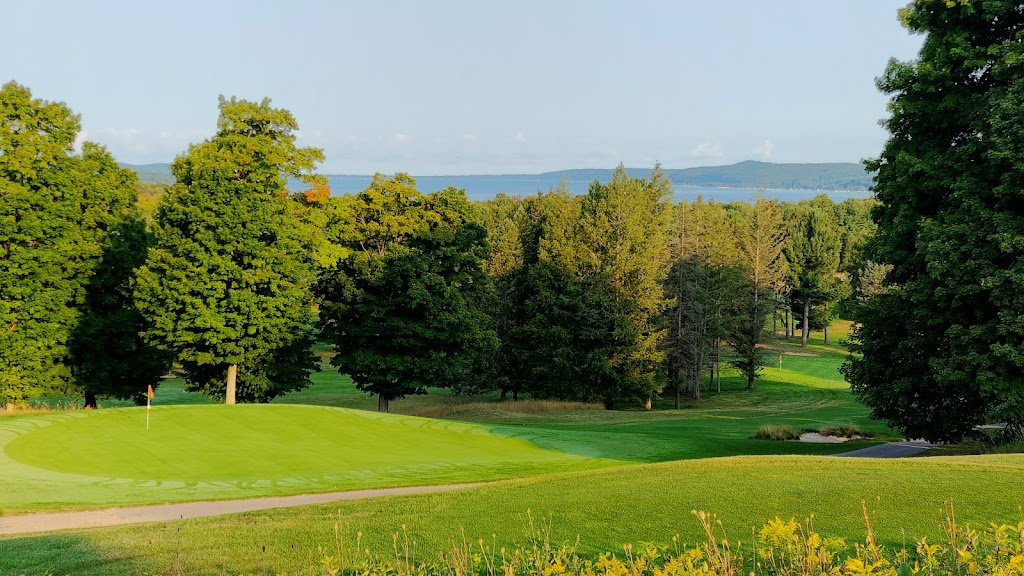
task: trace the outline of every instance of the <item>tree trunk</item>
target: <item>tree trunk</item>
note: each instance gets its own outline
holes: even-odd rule
[[[719,394],[721,393],[721,362],[720,355],[721,345],[721,341],[719,338],[717,342],[716,353],[716,387]]]
[[[612,398],[606,398],[604,401],[604,406],[606,410],[612,410],[614,407],[614,399]]]
[[[679,370],[673,367],[671,370],[670,378],[673,382],[675,391],[675,395],[674,408],[679,411],[681,404],[681,380]]]
[[[5,412],[9,414],[15,413],[14,412],[14,405],[11,401],[6,401],[5,404]]]
[[[755,380],[753,374],[748,374],[747,377],[747,389],[750,390],[754,389],[754,384]]]
[[[385,413],[389,413],[389,398],[384,395],[378,395],[378,412]]]
[[[225,405],[234,405],[236,402],[236,388],[237,364],[232,364],[228,366],[227,377]]]
[[[773,310],[772,314],[773,320],[773,330],[772,332],[773,336],[777,336],[777,329],[778,317],[777,310]]]
[[[801,347],[806,347],[808,339],[809,333],[809,323],[810,303],[810,299],[806,299],[804,303],[804,311],[802,321],[802,334]]]
[[[98,404],[97,397],[95,393],[88,390],[84,392],[84,409],[98,409]]]
[[[824,332],[824,344],[827,345],[829,344],[829,327],[825,325]]]
[[[500,402],[501,400],[503,402],[507,400],[507,394],[508,390],[506,388],[502,388],[500,394]]]
[[[790,311],[787,306],[785,313],[785,320],[784,318],[785,326],[786,338],[792,338],[792,332],[790,315]]]
[[[518,391],[519,393],[518,387],[514,387],[512,391],[512,400],[517,402],[518,398]]]
[[[645,411],[649,411],[652,410],[652,398],[648,397],[645,402],[644,407]]]

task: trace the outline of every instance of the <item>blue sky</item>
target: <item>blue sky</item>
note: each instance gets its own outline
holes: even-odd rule
[[[404,171],[418,175],[538,172],[580,167],[649,166],[658,160],[667,168],[726,164],[749,159],[783,162],[855,161],[878,154],[887,135],[877,122],[886,115],[886,98],[873,87],[889,58],[913,59],[922,41],[901,28],[895,14],[908,0],[824,0],[530,1],[216,1],[157,0],[141,2],[12,2],[4,7],[6,53],[0,61],[0,81],[17,80],[43,99],[64,101],[81,116],[85,138],[105,144],[121,162],[165,162],[214,132],[218,94],[253,99],[268,97],[297,116],[301,143],[325,148],[324,172],[353,174]]]

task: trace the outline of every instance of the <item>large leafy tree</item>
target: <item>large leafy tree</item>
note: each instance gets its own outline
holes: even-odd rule
[[[155,243],[149,252],[149,262],[138,271],[135,294],[138,308],[153,323],[147,332],[148,340],[175,353],[183,363],[189,387],[234,404],[238,396],[244,400],[266,400],[286,390],[308,384],[309,350],[295,352],[292,347],[305,338],[312,323],[311,290],[315,278],[314,243],[295,198],[290,198],[286,187],[289,176],[318,184],[312,170],[323,157],[322,150],[295,146],[297,123],[289,111],[271,107],[270,101],[252,102],[221,97],[216,136],[192,147],[171,164],[177,182],[163,197],[155,217]],[[279,376],[287,372],[286,384]]]
[[[8,409],[67,380],[70,374],[63,360],[67,354],[67,338],[78,316],[72,303],[77,289],[74,276],[69,275],[63,259],[74,252],[70,207],[46,181],[50,172],[68,161],[79,126],[79,119],[63,104],[33,99],[28,88],[9,82],[0,89],[0,247],[0,258],[0,393]]]
[[[879,228],[869,256],[878,263],[891,265],[886,290],[867,301],[857,315],[860,326],[855,334],[857,356],[850,358],[844,369],[855,393],[879,416],[909,436],[940,440],[957,440],[985,421],[1005,422],[1018,431],[1024,421],[1024,117],[1024,15],[1019,2],[991,0],[979,1],[915,0],[900,15],[909,30],[926,35],[917,61],[891,62],[877,85],[890,96],[889,138],[880,156],[867,165],[877,173],[873,190],[881,204],[873,213]]]
[[[0,324],[0,395],[8,407],[42,393],[115,393],[110,371],[117,371],[117,357],[102,354],[85,361],[78,336],[85,328],[95,343],[133,337],[138,328],[119,325],[95,307],[95,296],[106,287],[112,289],[110,249],[123,240],[122,232],[134,222],[134,173],[121,169],[104,148],[86,141],[80,154],[74,154],[73,147],[80,121],[65,105],[33,99],[28,89],[11,82],[0,89],[0,247]],[[129,373],[133,387],[143,390],[159,376],[159,370]],[[140,362],[155,360],[148,348],[135,348],[133,357]],[[84,361],[91,365],[90,370],[81,370]]]
[[[335,345],[334,365],[351,376],[357,388],[378,396],[378,410],[388,412],[390,400],[425,392],[427,387],[453,387],[469,381],[481,355],[492,353],[498,343],[486,315],[476,304],[489,279],[481,266],[487,254],[486,234],[462,191],[450,188],[424,196],[417,191],[414,179],[400,173],[390,180],[377,174],[369,188],[350,201],[348,208],[352,224],[348,245],[350,252],[319,284],[324,300],[320,315],[327,339]]]

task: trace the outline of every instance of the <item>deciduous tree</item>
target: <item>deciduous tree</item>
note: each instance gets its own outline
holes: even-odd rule
[[[195,367],[186,373],[189,387],[226,400],[229,405],[236,401],[237,367],[250,370],[245,382],[256,383],[256,371],[265,376],[276,372],[270,365],[292,355],[283,353],[305,334],[312,320],[311,302],[314,273],[312,242],[286,188],[288,176],[315,182],[312,170],[323,157],[321,150],[295,146],[297,123],[288,110],[272,108],[268,99],[256,102],[221,98],[216,136],[192,147],[171,164],[177,182],[164,196],[155,217],[155,242],[146,265],[138,271],[135,294],[138,308],[152,324],[146,334],[149,341],[176,354],[185,365]],[[215,378],[223,382],[223,386],[210,381]],[[247,393],[246,399],[258,398]]]

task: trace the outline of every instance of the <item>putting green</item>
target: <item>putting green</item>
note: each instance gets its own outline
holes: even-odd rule
[[[237,487],[261,486],[272,489],[291,484],[300,492],[300,485],[319,484],[314,488],[389,485],[475,480],[473,471],[484,471],[484,478],[508,477],[548,468],[564,470],[589,459],[540,447],[526,440],[500,436],[485,426],[326,407],[291,405],[243,405],[235,406],[179,406],[154,408],[149,431],[145,430],[145,410],[137,408],[116,409],[76,414],[72,417],[40,416],[3,447],[4,457],[34,470],[84,477],[109,484],[158,483],[163,487],[228,484]]]

